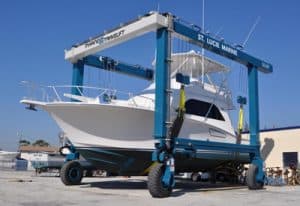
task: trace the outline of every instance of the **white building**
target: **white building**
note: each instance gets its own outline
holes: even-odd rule
[[[48,162],[48,158],[49,154],[53,154],[58,153],[58,148],[54,147],[50,147],[32,146],[21,146],[19,150],[20,150],[20,157],[28,161],[27,169],[30,170],[34,170],[33,163],[37,162],[41,163],[42,162]]]
[[[260,135],[261,149],[261,153],[262,157],[265,161],[266,167],[280,167],[282,168],[287,167],[291,164],[296,164],[299,168],[300,166],[299,162],[300,158],[300,126],[293,127],[287,127],[261,130]],[[243,138],[249,138],[249,134],[243,134]]]

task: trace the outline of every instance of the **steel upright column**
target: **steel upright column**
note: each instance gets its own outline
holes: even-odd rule
[[[258,86],[258,72],[256,68],[254,67],[248,67],[248,79],[249,105],[249,109],[250,129],[250,143],[252,146],[256,146],[260,147],[259,136],[259,105]]]
[[[169,67],[170,63],[170,34],[168,28],[162,28],[157,30],[157,47],[156,64],[155,81],[156,85],[155,92],[155,106],[154,129],[154,137],[159,140],[159,144],[155,143],[156,150],[152,154],[152,160],[160,163],[153,166],[150,170],[148,177],[148,187],[150,194],[154,197],[166,197],[170,195],[175,184],[174,171],[175,173],[175,161],[173,157],[174,149],[174,140],[169,137],[168,133],[168,129],[171,124],[170,119],[169,109],[170,105],[170,74]]]
[[[73,64],[73,71],[72,82],[72,86],[81,86],[83,85],[84,67],[84,62],[82,60],[78,60],[77,62]],[[80,88],[72,87],[71,93],[74,95],[81,95],[82,90],[83,92],[82,88]]]
[[[169,77],[169,64],[168,62],[170,57],[170,53],[169,49],[170,45],[169,39],[169,32],[166,28],[162,28],[157,31],[157,46],[156,63],[155,82],[156,86],[155,91],[155,107],[154,130],[154,135],[155,139],[161,139],[166,138],[167,134],[167,128],[166,123],[168,120],[169,113],[168,109],[169,99],[169,87],[170,82]]]
[[[257,166],[258,170],[256,174],[256,181],[262,183],[263,183],[264,179],[263,165],[263,161],[260,154],[260,147],[259,130],[260,132],[259,123],[259,106],[258,85],[258,69],[252,66],[248,66],[248,79],[249,101],[249,109],[250,131],[250,145],[255,147],[256,148],[255,153],[251,153],[251,163]]]

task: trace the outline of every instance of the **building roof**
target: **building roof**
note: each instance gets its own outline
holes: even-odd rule
[[[30,145],[26,146],[20,146],[20,149],[19,147],[20,152],[26,152],[30,153],[39,152],[56,153],[59,151],[59,148],[55,147],[47,146],[49,147],[39,146],[35,146]]]
[[[261,133],[264,132],[280,131],[288,130],[299,129],[300,129],[300,126],[289,126],[287,127],[281,127],[275,128],[265,129],[261,129],[260,131]],[[243,134],[247,134],[250,132],[248,131],[244,132],[243,133]]]

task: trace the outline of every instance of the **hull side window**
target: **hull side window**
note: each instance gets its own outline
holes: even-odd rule
[[[201,101],[193,99],[189,99],[191,100],[186,101],[185,105],[186,111],[187,114],[191,114],[199,116],[205,117],[211,106],[211,103]],[[213,104],[213,105],[210,111],[207,116],[209,118],[218,120],[225,121],[225,120],[218,108]]]

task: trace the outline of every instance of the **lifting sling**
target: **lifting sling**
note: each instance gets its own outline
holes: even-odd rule
[[[179,134],[183,124],[185,111],[185,91],[184,89],[185,87],[182,83],[180,90],[179,106],[177,110],[177,115],[173,122],[173,123],[170,129],[169,134],[170,138],[173,138],[178,137]]]
[[[241,144],[241,137],[243,129],[243,122],[244,114],[243,107],[244,106],[240,105],[239,115],[238,124],[237,140],[236,144],[237,142],[237,144]]]

